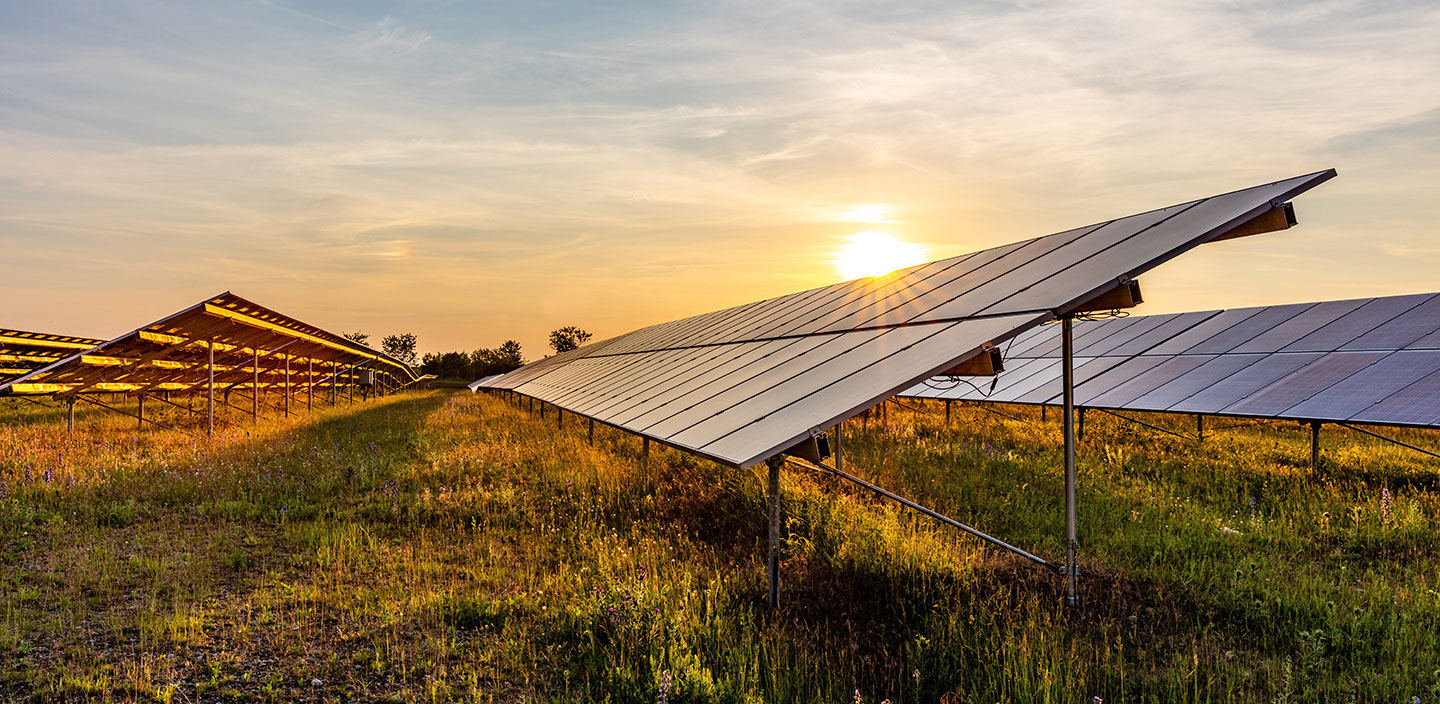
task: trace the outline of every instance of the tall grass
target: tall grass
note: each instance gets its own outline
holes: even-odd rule
[[[1440,701],[1440,581],[1435,462],[1347,431],[1327,431],[1324,473],[1309,476],[1308,432],[1262,425],[1226,430],[1199,444],[1091,415],[1081,453],[1082,608],[1066,608],[1059,578],[830,478],[789,466],[782,477],[786,537],[780,610],[764,608],[765,500],[761,478],[656,447],[642,465],[638,438],[600,427],[593,447],[576,418],[535,417],[494,396],[411,393],[252,425],[235,414],[213,441],[134,426],[134,420],[91,414],[70,439],[58,414],[31,408],[0,410],[0,698],[114,701],[658,701],[665,701],[1069,702]],[[1058,425],[1025,408],[1005,408],[1015,419],[965,408],[947,428],[938,404],[845,426],[846,466],[891,489],[1048,557],[1062,553],[1063,522]],[[1417,445],[1440,446],[1433,434],[1409,432]],[[1181,431],[1186,419],[1145,417]]]

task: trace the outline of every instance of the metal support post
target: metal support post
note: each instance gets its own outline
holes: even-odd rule
[[[1064,414],[1063,419],[1066,520],[1066,554],[1065,573],[1067,581],[1067,591],[1066,604],[1072,607],[1078,605],[1077,576],[1077,551],[1078,541],[1076,499],[1076,424],[1074,400],[1073,339],[1072,317],[1066,315],[1062,320],[1062,375]]]
[[[779,583],[779,565],[781,546],[780,468],[783,460],[779,455],[766,461],[769,472],[767,491],[768,498],[769,548],[767,564],[768,568],[768,603],[771,609],[778,607]]]
[[[945,409],[945,424],[947,428],[951,425],[951,421],[952,401],[948,399],[944,401]]]
[[[258,348],[253,350],[252,371],[252,425],[258,425],[258,411],[260,387],[259,376],[259,353]]]
[[[1078,431],[1077,436],[1080,441],[1083,441],[1085,436],[1085,423],[1086,409],[1083,407],[1079,408],[1077,413],[1078,417]]]
[[[307,412],[313,411],[314,392],[314,381],[313,358],[308,358],[307,363]]]
[[[349,372],[348,385],[348,402],[352,405],[354,402],[354,392],[356,383],[355,373],[356,365],[352,364]]]
[[[1041,405],[1042,416],[1041,420],[1043,422],[1047,421],[1047,417],[1048,405]]]
[[[1203,442],[1205,437],[1204,420],[1204,416],[1200,415],[1196,415],[1196,432],[1198,441]]]
[[[213,336],[207,341],[208,359],[208,378],[207,425],[207,435],[213,436],[214,427],[215,381],[214,350],[215,344]]]
[[[592,447],[594,444],[594,427],[595,427],[593,419],[589,419],[588,428],[588,437],[589,443]]]
[[[144,417],[144,405],[145,395],[142,393],[137,396],[137,431],[143,429]]]
[[[1311,463],[1312,475],[1318,475],[1320,464],[1320,430],[1322,423],[1318,421],[1313,421],[1310,423],[1312,444],[1311,451]]]
[[[563,429],[563,409],[556,405],[557,429]]]
[[[68,399],[67,431],[69,435],[73,436],[75,423],[75,409],[76,401],[73,396]]]
[[[287,418],[290,414],[291,386],[290,355],[287,353],[285,357],[284,413]]]
[[[834,426],[835,434],[835,444],[834,453],[836,468],[842,471],[844,466],[843,441],[843,425],[844,421],[842,420]]]

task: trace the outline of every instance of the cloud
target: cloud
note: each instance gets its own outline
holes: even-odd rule
[[[1303,263],[1316,280],[1334,280],[1384,252],[1406,251],[1417,273],[1440,262],[1426,247],[1440,92],[1424,89],[1440,71],[1440,9],[1429,4],[1104,2],[936,3],[891,7],[829,2],[738,2],[674,8],[578,5],[546,9],[415,3],[380,18],[348,3],[304,13],[263,0],[253,5],[198,9],[143,2],[87,15],[60,7],[10,17],[0,81],[0,241],[32,265],[0,285],[0,296],[62,295],[44,271],[66,266],[113,290],[205,284],[222,277],[333,306],[367,298],[381,320],[404,326],[422,300],[433,315],[483,322],[470,329],[437,321],[423,336],[475,347],[517,334],[539,340],[569,300],[612,333],[672,317],[826,282],[830,249],[859,222],[885,222],[895,235],[945,256],[1334,164],[1345,176],[1301,210],[1316,250]],[[1341,256],[1342,224],[1385,227],[1368,254]],[[853,213],[862,204],[884,205],[905,218]],[[524,334],[492,322],[527,314]]]
[[[415,51],[432,40],[431,34],[421,31],[407,29],[405,25],[392,17],[386,16],[358,36],[361,43],[368,49],[392,52],[396,54],[405,54]]]

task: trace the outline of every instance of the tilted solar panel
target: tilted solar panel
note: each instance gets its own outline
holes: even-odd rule
[[[1060,315],[1076,311],[1160,263],[1275,212],[1290,199],[1335,175],[1329,170],[908,268],[882,277],[839,283],[653,326],[536,362],[484,385],[513,391],[732,466],[747,467],[790,449],[819,430],[854,415],[929,376],[949,368]]]
[[[0,329],[0,385],[19,378],[80,351],[89,349],[101,344],[104,340],[9,329]]]
[[[1114,410],[1171,412],[1429,427],[1440,423],[1440,293],[1078,322],[1076,326],[1077,404]],[[1059,379],[1058,327],[1049,324],[1027,338],[1026,350],[1008,359],[992,393],[989,378],[973,378],[969,384],[932,380],[902,392],[902,396],[972,401],[1058,404]],[[1134,334],[1147,319],[1149,333]],[[1095,361],[1107,359],[1113,363],[1096,367]]]

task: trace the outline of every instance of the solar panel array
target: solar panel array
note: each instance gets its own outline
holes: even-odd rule
[[[1096,408],[1427,427],[1440,426],[1440,294],[1413,295],[1076,322],[1074,344],[1077,405]],[[1051,405],[1060,404],[1060,333],[1057,325],[1045,325],[1018,336],[1006,347],[1006,370],[995,380],[975,377],[959,383],[938,379],[917,385],[900,395],[909,397]]]
[[[16,379],[71,355],[78,351],[90,349],[104,342],[103,340],[8,329],[0,329],[0,384]]]
[[[144,393],[158,391],[196,391],[210,383],[210,344],[214,344],[216,383],[223,389],[259,388],[300,390],[349,383],[348,377],[335,378],[350,365],[361,365],[374,372],[382,386],[401,387],[419,379],[411,368],[390,356],[226,292],[117,338],[85,348],[72,348],[65,356],[37,370],[0,382],[0,393],[23,395],[70,394],[105,392]]]
[[[1332,169],[905,269],[883,277],[845,282],[649,327],[538,361],[489,382],[484,386],[511,390],[725,464],[746,467],[788,450],[817,432],[1029,328],[1079,308],[1159,264],[1205,242],[1219,238],[1277,209],[1291,198],[1334,176]]]

